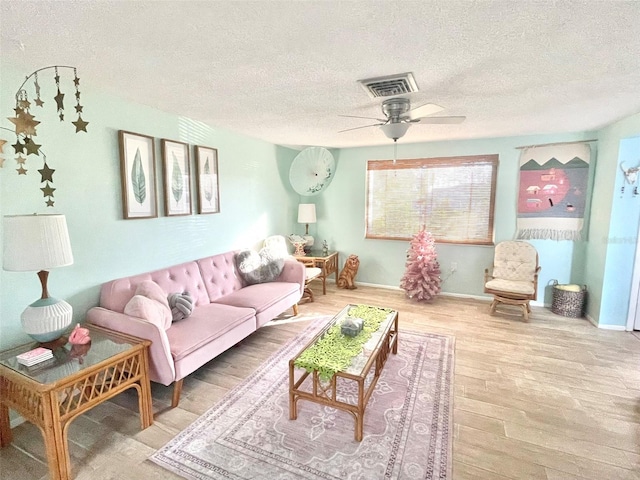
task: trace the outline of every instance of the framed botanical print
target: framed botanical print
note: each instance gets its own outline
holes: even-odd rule
[[[157,218],[157,206],[154,137],[134,133],[120,130],[119,137],[123,206],[123,219]]]
[[[196,173],[198,204],[198,213],[202,214],[215,213],[220,213],[220,207],[218,171],[218,153],[217,149],[203,146],[195,146],[196,168]]]
[[[190,163],[189,158],[189,145],[185,143],[162,139],[161,142],[163,160],[165,212],[166,216],[189,215],[192,213],[191,200]]]

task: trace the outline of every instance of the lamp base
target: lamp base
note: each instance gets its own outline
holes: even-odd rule
[[[293,243],[293,244],[295,248],[294,255],[297,256],[304,256],[305,254],[304,248],[305,244],[306,243],[300,242]]]
[[[21,320],[24,331],[35,340],[39,342],[49,342],[60,338],[72,323],[72,306],[65,301],[50,297],[44,299],[40,299],[28,306],[21,315]]]

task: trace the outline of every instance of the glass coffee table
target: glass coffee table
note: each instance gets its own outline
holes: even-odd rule
[[[148,355],[149,341],[120,334],[92,325],[83,325],[90,329],[91,343],[87,345],[70,345],[63,342],[52,348],[54,357],[31,367],[25,367],[17,361],[16,356],[39,345],[32,343],[0,353],[0,447],[7,447],[12,440],[8,409],[13,408],[26,419],[39,427],[43,434],[50,475],[53,480],[66,480],[72,477],[67,439],[69,423],[86,411],[129,388],[135,388],[138,394],[141,425],[143,430],[153,423],[152,403],[148,369]]]
[[[297,419],[298,412],[297,403],[302,399],[350,412],[355,418],[355,440],[359,442],[363,437],[364,413],[390,352],[396,354],[398,346],[398,311],[363,305],[349,304],[333,318],[328,323],[289,363],[289,398],[290,420]],[[341,365],[332,354],[323,355],[321,351],[331,351],[333,345],[338,345],[337,350],[342,350],[342,343],[351,344],[351,340],[340,335],[340,325],[349,316],[356,317],[359,312],[376,319],[379,324],[359,350]],[[342,382],[355,382],[358,391],[353,403],[340,393]],[[372,330],[371,326],[364,330]]]

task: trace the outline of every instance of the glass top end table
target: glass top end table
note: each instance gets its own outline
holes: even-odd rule
[[[75,345],[65,344],[53,349],[53,358],[27,368],[16,360],[16,356],[37,347],[37,343],[26,344],[0,353],[0,447],[7,447],[12,440],[8,409],[14,409],[27,420],[39,427],[43,434],[51,479],[66,480],[71,478],[71,468],[67,440],[68,424],[84,412],[129,388],[135,388],[138,394],[141,425],[143,430],[153,424],[153,415],[149,376],[148,357],[149,341],[124,335],[91,325],[84,325],[90,330],[91,342],[87,345]]]

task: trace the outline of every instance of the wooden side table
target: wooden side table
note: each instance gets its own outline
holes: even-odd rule
[[[312,250],[310,253],[303,256],[293,255],[297,260],[306,265],[320,268],[322,271],[318,278],[321,278],[323,286],[323,295],[326,295],[326,279],[330,274],[335,273],[336,284],[338,280],[338,252],[330,252],[325,256],[321,250]]]
[[[12,440],[8,409],[14,409],[26,419],[39,427],[43,434],[50,475],[53,480],[66,480],[71,478],[71,470],[67,436],[70,422],[86,411],[129,388],[134,388],[138,391],[141,426],[144,430],[154,422],[148,368],[148,355],[149,341],[120,334],[95,326],[89,326],[92,342],[87,346],[72,346],[67,344],[54,349],[54,358],[32,367],[25,367],[17,362],[16,355],[36,347],[35,342],[0,353],[0,447],[8,446]]]

